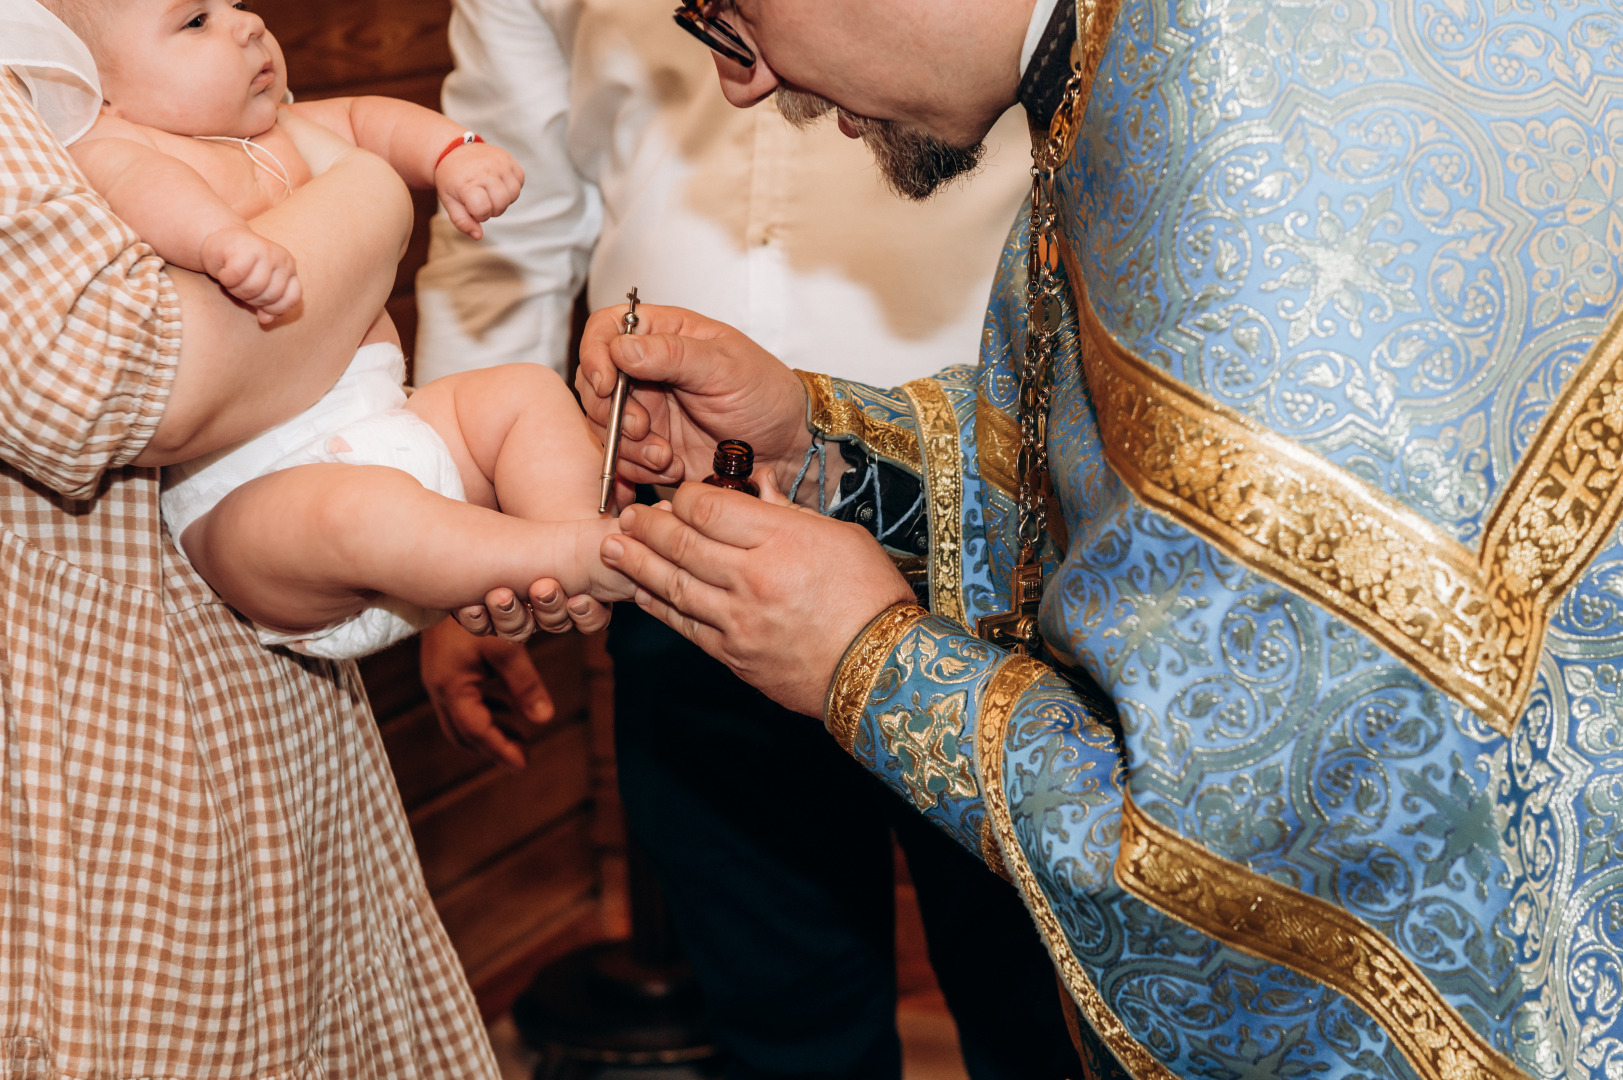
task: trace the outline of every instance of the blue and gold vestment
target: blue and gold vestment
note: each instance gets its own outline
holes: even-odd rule
[[[1623,256],[1623,3],[1586,0],[1337,0],[1079,0],[1082,117],[1061,187],[1072,308],[1057,361],[1047,440],[1065,534],[1051,543],[1041,625],[1053,667],[1090,676],[1110,702],[1094,706],[1048,666],[1001,652],[965,630],[1007,605],[1014,519],[1016,363],[1024,348],[1025,224],[1012,234],[988,314],[981,363],[887,391],[807,375],[812,425],[922,477],[930,519],[930,609],[891,608],[853,643],[831,689],[826,722],[850,751],[956,838],[1016,880],[1051,947],[1100,1073],[1143,1078],[1623,1077],[1623,332],[1613,320]]]

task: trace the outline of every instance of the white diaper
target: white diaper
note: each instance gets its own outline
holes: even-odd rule
[[[259,476],[304,464],[327,463],[383,465],[404,470],[429,490],[459,500],[466,498],[456,465],[441,437],[426,423],[404,408],[404,359],[398,347],[383,343],[361,347],[336,385],[311,408],[276,428],[207,456],[164,469],[161,503],[163,519],[178,543],[186,528],[237,487]],[[336,625],[311,633],[291,635],[256,627],[261,642],[313,656],[339,660],[373,653],[437,621],[443,615],[385,596],[379,603]]]

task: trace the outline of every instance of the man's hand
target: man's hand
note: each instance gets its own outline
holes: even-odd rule
[[[517,199],[524,182],[524,171],[507,152],[485,143],[469,143],[452,151],[441,160],[434,173],[435,188],[450,220],[462,232],[476,240],[483,238],[480,223],[501,214]]]
[[[420,676],[444,733],[451,741],[515,768],[526,766],[524,730],[509,731],[499,725],[480,686],[492,672],[502,679],[517,710],[515,723],[529,730],[548,723],[554,716],[554,704],[523,644],[493,637],[476,637],[463,630],[453,619],[446,619],[421,633]]]
[[[789,488],[810,447],[804,385],[784,364],[732,327],[679,308],[638,305],[639,331],[628,336],[619,332],[625,305],[595,312],[584,327],[576,385],[583,408],[601,438],[606,431],[617,372],[624,369],[634,381],[623,422],[618,474],[634,483],[669,484],[685,479],[699,480],[710,473],[716,443],[725,438],[740,438],[753,446],[757,479],[769,472],[780,490]]]
[[[789,506],[771,485],[763,485],[763,499],[698,484],[683,484],[667,509],[634,505],[621,515],[622,535],[612,535],[603,542],[603,561],[640,584],[636,602],[785,707],[820,718],[826,693],[846,646],[876,614],[895,602],[913,599],[913,591],[878,544],[862,528]]]
[[[610,608],[587,594],[568,598],[554,579],[543,578],[531,583],[528,593],[528,603],[520,602],[509,588],[497,588],[487,594],[484,604],[465,607],[453,612],[455,619],[468,633],[479,637],[494,636],[509,642],[523,642],[538,629],[551,633],[563,633],[575,628],[587,634],[603,629],[610,620]]]
[[[246,224],[217,228],[204,238],[200,250],[203,270],[213,278],[230,294],[256,310],[261,324],[267,324],[294,308],[302,297],[302,287],[297,276],[294,258],[284,247],[258,234]]]

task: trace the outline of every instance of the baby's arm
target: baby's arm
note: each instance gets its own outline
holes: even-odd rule
[[[108,202],[116,213],[170,264],[210,275],[232,295],[258,310],[260,323],[267,323],[294,307],[302,296],[294,261],[286,249],[254,232],[191,166],[155,148],[134,124],[103,116],[88,135],[69,149],[90,183]]]
[[[464,128],[439,113],[398,99],[368,96],[299,103],[287,107],[297,115],[309,118],[388,160],[411,188],[436,190],[454,225],[476,240],[483,235],[478,223],[502,213],[516,199],[523,185],[523,171],[508,153],[482,142],[463,145],[445,153],[462,136]]]

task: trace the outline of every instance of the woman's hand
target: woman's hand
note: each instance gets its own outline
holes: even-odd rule
[[[471,634],[482,637],[493,636],[512,642],[522,642],[538,629],[551,633],[560,633],[575,629],[585,633],[597,632],[607,626],[610,616],[610,607],[588,596],[567,597],[555,580],[543,578],[532,583],[528,591],[528,603],[522,602],[507,588],[495,588],[485,597],[485,604],[468,606],[453,612],[456,621]]]

